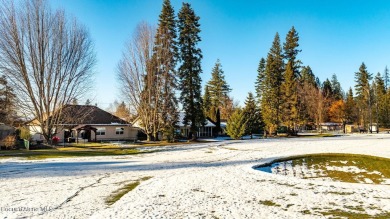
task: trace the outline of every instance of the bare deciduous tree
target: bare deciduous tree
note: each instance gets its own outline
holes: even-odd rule
[[[320,123],[324,122],[327,107],[329,103],[328,98],[324,96],[322,90],[309,83],[305,82],[304,82],[302,86],[298,87],[298,92],[301,98],[301,104],[305,105],[305,110],[307,110],[307,112],[306,112],[311,120],[313,120],[314,121],[318,129],[320,127]]]
[[[157,73],[157,64],[153,58],[153,54],[155,29],[143,21],[137,26],[132,39],[128,44],[118,65],[118,78],[121,85],[121,89],[123,96],[130,102],[130,110],[132,114],[136,114],[143,131],[147,134],[148,140],[152,140],[154,135],[160,130],[163,124],[160,113],[162,89],[161,90],[163,80],[159,80],[159,76]]]
[[[75,19],[70,20],[66,18],[64,11],[58,10],[53,13],[45,0],[31,0],[21,1],[14,4],[13,0],[2,0],[0,8],[0,70],[7,78],[15,91],[21,111],[27,115],[36,119],[39,124],[42,133],[46,140],[50,140],[55,133],[57,121],[61,116],[61,108],[75,99],[80,99],[90,89],[95,61],[95,55],[92,42],[86,28],[78,23]]]

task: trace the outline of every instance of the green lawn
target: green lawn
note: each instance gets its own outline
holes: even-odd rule
[[[16,157],[30,159],[37,159],[58,158],[75,157],[98,156],[105,156],[128,155],[133,155],[145,153],[151,153],[149,152],[144,152],[137,149],[83,149],[70,147],[68,148],[44,149],[36,150],[5,150],[0,151],[0,158],[7,158]]]

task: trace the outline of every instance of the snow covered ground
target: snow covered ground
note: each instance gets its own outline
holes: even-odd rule
[[[252,169],[254,166],[287,156],[317,153],[350,153],[372,155],[390,158],[390,134],[357,135],[328,138],[260,139],[254,140],[210,142],[192,145],[167,147],[161,152],[130,156],[73,158],[38,160],[0,159],[0,218],[32,217],[37,218],[250,218],[322,218],[331,211],[351,212],[372,215],[390,213],[390,185],[357,184],[306,179],[271,174]],[[124,185],[148,176],[153,178],[141,182],[138,187],[124,196],[114,204],[109,207],[104,200]]]

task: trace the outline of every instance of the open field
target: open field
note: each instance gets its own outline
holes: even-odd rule
[[[317,179],[300,179],[287,176],[275,175],[255,170],[252,167],[285,157],[305,154],[328,153],[345,153],[362,154],[390,158],[390,134],[366,134],[328,138],[285,138],[211,142],[195,144],[167,146],[154,153],[140,153],[136,148],[132,154],[109,156],[84,156],[61,158],[47,158],[43,160],[34,160],[22,158],[0,158],[0,218],[30,217],[37,218],[163,218],[327,218],[337,217],[360,218],[390,218],[390,185],[360,184],[324,181]]]

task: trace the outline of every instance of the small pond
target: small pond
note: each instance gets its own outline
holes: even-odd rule
[[[390,185],[390,159],[363,155],[341,154],[316,154],[312,155],[302,156],[276,160],[272,163],[255,167],[256,170],[258,170],[278,175],[291,176],[304,179],[309,179],[313,178],[326,181],[335,181],[355,183],[378,184]]]

